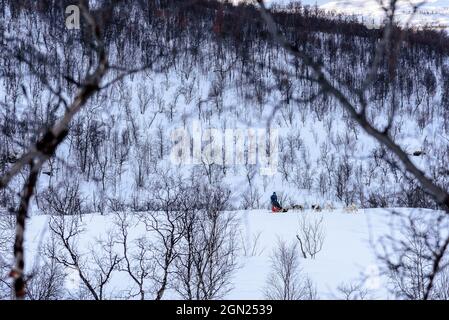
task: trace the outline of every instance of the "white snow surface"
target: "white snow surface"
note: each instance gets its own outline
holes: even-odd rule
[[[393,298],[387,290],[387,280],[382,271],[382,266],[376,255],[376,247],[384,236],[388,235],[397,221],[391,211],[407,214],[434,215],[435,211],[424,209],[360,209],[356,212],[349,213],[338,209],[315,212],[310,210],[300,211],[291,210],[282,214],[274,214],[266,210],[256,210],[228,212],[237,215],[240,227],[240,245],[251,245],[251,239],[260,232],[257,254],[253,256],[243,256],[242,250],[238,260],[239,269],[235,272],[232,282],[233,289],[224,298],[229,299],[263,299],[267,276],[270,271],[270,256],[276,246],[278,238],[288,242],[295,241],[300,215],[306,215],[311,219],[323,217],[326,237],[323,248],[315,259],[300,259],[301,272],[312,280],[316,287],[319,299],[341,299],[337,288],[344,284],[360,284],[367,290],[369,299],[384,299]],[[38,250],[48,239],[49,232],[47,227],[50,217],[41,215],[32,217],[27,221],[26,244],[26,265],[30,268],[39,258]],[[110,214],[103,215],[92,214],[83,216],[84,233],[79,238],[78,246],[81,251],[89,249],[113,227],[114,216]],[[115,272],[112,282],[107,289],[117,292],[132,287],[132,282],[125,273]],[[137,222],[130,235],[130,239],[139,237],[146,230],[142,223]],[[168,291],[164,299],[180,299],[173,291]]]

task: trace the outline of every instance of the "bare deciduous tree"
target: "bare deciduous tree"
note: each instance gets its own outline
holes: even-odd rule
[[[445,233],[448,227],[448,222],[447,215],[440,212],[437,216],[421,216],[416,214],[402,215],[396,212],[398,218],[392,227],[396,230],[389,235],[381,239],[381,251],[378,255],[387,267],[386,274],[390,277],[393,293],[397,296],[403,298],[416,300],[431,299],[445,293],[438,293],[441,286],[441,280],[445,275],[443,271],[447,269],[449,265],[445,256],[448,244]],[[437,288],[437,283],[440,288]]]
[[[118,228],[118,232],[117,241],[121,247],[122,251],[122,262],[119,267],[119,271],[125,271],[137,287],[137,291],[131,290],[130,289],[129,298],[133,298],[138,296],[141,300],[145,299],[146,295],[150,290],[148,282],[150,282],[154,279],[155,263],[152,245],[148,239],[144,236],[138,238],[131,241],[129,233],[132,226],[132,217],[130,217],[128,213],[124,212],[122,213],[116,213],[115,223]]]
[[[10,275],[14,280],[14,290],[16,298],[20,299],[24,297],[26,293],[25,289],[24,270],[25,260],[23,247],[25,228],[25,221],[28,215],[29,207],[42,168],[48,161],[54,157],[58,148],[67,138],[72,121],[94,95],[121,80],[127,76],[142,71],[150,66],[146,65],[131,69],[118,68],[110,64],[108,52],[103,40],[103,32],[105,19],[107,15],[106,11],[99,10],[94,13],[85,0],[80,0],[78,5],[85,22],[85,39],[81,42],[85,49],[84,53],[89,56],[88,69],[78,73],[84,75],[75,80],[70,74],[57,74],[77,88],[70,103],[60,89],[53,88],[51,81],[39,71],[43,68],[51,68],[52,64],[58,63],[52,55],[43,53],[33,45],[29,44],[26,40],[7,36],[2,38],[9,43],[17,44],[17,48],[5,48],[12,51],[11,56],[17,57],[19,62],[28,67],[29,71],[39,79],[42,87],[46,89],[58,99],[57,107],[46,115],[51,121],[37,132],[38,136],[25,144],[25,149],[2,173],[0,177],[0,190],[8,188],[11,182],[22,173],[28,176],[23,184],[17,216],[16,236],[14,247],[14,256],[15,262]],[[119,74],[105,83],[105,77],[111,69],[115,69]],[[64,111],[60,117],[55,116],[59,106],[64,106]],[[36,67],[35,63],[43,64]],[[94,15],[99,13],[101,18]],[[27,48],[19,51],[18,48]],[[14,51],[20,52],[17,56]]]
[[[253,234],[250,236],[245,237],[242,231],[240,233],[240,237],[242,245],[241,246],[243,253],[244,256],[248,257],[261,256],[263,253],[265,249],[260,247],[260,241],[262,234],[262,232],[258,232]]]
[[[26,297],[31,300],[59,300],[65,298],[65,286],[66,274],[62,266],[55,261],[57,260],[51,259],[46,259],[33,269],[31,278],[27,278],[27,286]]]
[[[11,257],[11,245],[14,240],[15,216],[12,214],[3,211],[0,215],[0,299],[4,299],[8,298],[12,296],[11,291],[11,282],[9,278],[9,272],[11,268],[11,263],[10,265]]]
[[[352,87],[347,85],[344,80],[333,77],[332,72],[319,60],[312,54],[306,50],[306,47],[291,43],[279,30],[274,19],[265,5],[263,0],[257,0],[262,17],[274,41],[293,57],[303,63],[308,71],[304,78],[318,85],[320,90],[318,96],[327,96],[338,102],[343,109],[350,117],[365,133],[373,138],[394,156],[393,164],[399,166],[404,175],[410,174],[428,194],[432,196],[436,203],[448,213],[449,209],[449,193],[430,174],[425,172],[409,157],[409,153],[395,140],[395,135],[392,131],[398,110],[398,105],[395,92],[392,101],[383,112],[386,116],[387,124],[380,128],[368,115],[370,101],[366,98],[368,92],[378,77],[381,65],[386,61],[386,71],[389,82],[397,83],[397,59],[402,43],[404,33],[397,26],[395,20],[398,0],[389,0],[386,5],[381,4],[386,16],[383,28],[383,36],[380,40],[370,66],[359,86]],[[425,289],[417,297],[428,299],[433,286],[433,282],[439,271],[444,267],[443,263],[449,241],[449,234],[445,239],[435,247],[429,249],[434,253],[430,259],[431,271],[427,277],[429,282],[421,286]],[[412,17],[423,3],[419,3],[412,6]],[[420,283],[419,279],[415,279]]]
[[[442,300],[449,300],[449,269],[446,265],[446,267],[440,270],[438,276],[437,280],[435,281],[433,298],[435,299]]]
[[[365,287],[364,289],[363,283],[350,282],[348,283],[344,283],[340,284],[337,288],[338,294],[336,297],[337,299],[348,300],[364,300],[368,298],[369,299],[368,295],[368,291]]]
[[[51,186],[40,194],[40,206],[43,213],[51,216],[54,215],[75,215],[81,217],[84,212],[83,201],[79,188],[78,182],[64,180],[57,188]]]
[[[114,248],[115,242],[115,236],[111,231],[105,239],[96,239],[97,246],[92,245],[87,254],[80,251],[77,244],[80,236],[84,231],[84,227],[80,222],[79,217],[73,216],[55,216],[50,219],[49,227],[56,245],[48,246],[46,255],[58,263],[78,274],[81,283],[93,299],[98,300],[102,300],[107,298],[113,293],[107,293],[106,288],[112,278],[112,274],[117,270],[121,260],[120,256],[116,253]]]
[[[179,255],[176,261],[176,290],[183,298],[201,300],[218,299],[224,297],[231,288],[231,278],[237,267],[236,256],[238,251],[237,242],[237,222],[233,214],[229,212],[224,212],[228,202],[230,193],[227,189],[219,185],[211,186],[202,184],[197,176],[190,187],[187,185],[185,196],[181,204],[183,237],[179,247]]]
[[[153,182],[152,189],[155,191],[150,200],[150,205],[153,211],[143,214],[142,219],[145,224],[148,231],[155,235],[156,240],[154,247],[158,272],[156,300],[161,300],[169,284],[173,263],[179,254],[177,247],[182,238],[182,221],[181,223],[182,214],[179,210],[179,201],[183,195],[181,178],[173,175],[169,172],[160,173],[160,178]]]
[[[277,246],[273,251],[271,258],[271,270],[268,276],[266,286],[264,290],[265,296],[267,299],[276,300],[311,300],[317,298],[315,287],[309,278],[304,274],[300,268],[300,260],[298,252],[298,247],[296,242],[289,244],[282,240],[278,240]]]
[[[299,246],[303,257],[306,258],[310,257],[311,259],[315,258],[317,253],[321,251],[324,243],[325,237],[325,232],[323,226],[323,216],[318,217],[305,215],[301,215],[299,218],[299,229],[296,237],[299,242]]]

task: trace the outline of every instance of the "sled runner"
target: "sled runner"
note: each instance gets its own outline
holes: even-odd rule
[[[288,212],[288,209],[284,208],[280,208],[275,206],[272,206],[272,212],[275,213],[283,213]]]

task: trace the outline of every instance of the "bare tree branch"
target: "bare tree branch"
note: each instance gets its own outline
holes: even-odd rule
[[[16,226],[16,235],[14,245],[14,250],[15,266],[11,272],[11,276],[14,280],[14,291],[16,298],[21,299],[25,296],[25,291],[24,268],[25,263],[23,241],[24,243],[25,225],[25,221],[28,214],[28,210],[31,198],[33,195],[39,172],[39,168],[32,164],[29,165],[31,166],[29,176],[22,191],[20,205],[17,213]]]
[[[313,71],[314,75],[322,90],[327,94],[335,98],[348,113],[351,117],[365,132],[398,157],[405,169],[411,173],[418,180],[422,186],[435,200],[439,204],[444,208],[446,212],[449,212],[449,195],[447,191],[443,189],[426,176],[424,172],[415,165],[410,159],[407,154],[389,135],[387,131],[382,131],[378,129],[368,121],[364,112],[359,112],[357,106],[353,104],[348,96],[330,81],[322,65],[316,61],[310,54],[288,42],[286,38],[280,33],[273,18],[266,8],[263,0],[257,0],[259,4],[261,14],[274,40],[293,56],[298,58]],[[394,5],[396,1],[392,0]]]

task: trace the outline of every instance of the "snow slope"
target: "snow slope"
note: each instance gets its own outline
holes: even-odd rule
[[[62,181],[78,186],[87,212],[102,211],[108,199],[118,200],[129,206],[144,207],[151,194],[151,182],[159,178],[154,173],[156,165],[169,166],[187,176],[195,170],[203,175],[208,173],[205,165],[173,165],[170,159],[174,144],[173,133],[180,128],[203,140],[203,147],[208,141],[205,134],[193,132],[193,124],[198,120],[203,129],[218,129],[220,135],[227,130],[253,130],[266,129],[267,125],[279,131],[278,165],[274,175],[261,175],[261,164],[214,166],[213,171],[233,192],[233,205],[240,209],[266,208],[270,194],[276,190],[286,205],[300,203],[307,209],[312,204],[332,203],[334,207],[342,207],[355,203],[362,207],[393,206],[426,206],[406,203],[401,195],[410,188],[401,176],[385,173],[386,163],[377,161],[375,152],[379,152],[379,145],[349,120],[337,102],[321,97],[312,103],[284,103],[288,91],[296,100],[311,96],[318,91],[315,85],[303,80],[294,78],[285,82],[273,73],[264,71],[257,74],[257,80],[245,77],[246,67],[234,62],[233,51],[226,48],[224,58],[220,55],[214,35],[204,31],[206,45],[202,46],[199,54],[201,60],[189,55],[178,58],[177,65],[160,72],[141,73],[125,79],[120,85],[106,89],[100,100],[93,100],[78,116],[75,122],[80,131],[73,132],[58,150],[57,157],[68,162],[58,161],[51,168],[45,167],[43,171],[52,171],[50,177],[42,176],[39,181],[38,194],[46,191],[49,186],[61,190]],[[444,92],[439,83],[445,83],[447,56],[441,60],[425,57],[425,62],[412,64],[404,59],[401,64],[408,91],[401,92],[400,99],[404,112],[398,113],[393,128],[396,140],[409,154],[424,149],[424,156],[411,159],[423,170],[443,181],[446,176],[432,172],[446,168],[448,125],[445,109],[441,108]],[[316,54],[322,54],[336,78],[348,79],[356,85],[364,78],[373,43],[356,36],[349,46],[338,36],[319,32],[312,35],[316,38]],[[276,69],[293,72],[294,66],[287,64],[282,50],[263,46],[248,49],[247,55],[251,57],[250,69],[258,65],[270,65]],[[386,122],[390,92],[379,87],[369,95],[373,105],[369,116],[380,129]],[[30,85],[29,94],[40,100],[39,106],[45,106],[51,94]],[[31,110],[16,111],[17,122],[29,119]],[[137,47],[132,50],[136,62],[145,56],[145,51]],[[423,84],[427,82],[426,74],[435,81],[435,90],[427,90]],[[249,148],[249,134],[245,134],[245,149]],[[332,51],[327,43],[335,43],[336,52]],[[112,46],[111,57],[119,55]],[[13,96],[18,90],[12,90],[5,97]],[[11,87],[6,81],[0,89]],[[32,214],[43,213],[33,207]],[[38,111],[44,119],[45,109]],[[27,105],[25,97],[21,97],[23,105]],[[15,146],[18,152],[22,146]]]
[[[426,1],[414,0],[410,1],[406,0],[398,0],[398,9],[397,20],[401,23],[409,22],[410,25],[418,27],[427,26],[449,30],[449,6],[446,0],[424,0]],[[377,24],[381,22],[385,14],[379,4],[379,0],[289,0],[266,0],[267,5],[286,5],[293,2],[300,2],[304,5],[318,6],[321,9],[328,11],[333,11],[347,15],[356,15],[362,18],[369,23],[374,22]],[[409,21],[413,9],[411,4],[420,4],[420,8],[414,16],[412,20]],[[390,1],[383,1],[384,4]],[[236,0],[233,2],[238,2],[241,0]]]
[[[435,28],[449,29],[449,8],[446,1],[432,0],[425,1],[423,5],[421,5],[417,12],[412,16],[413,9],[411,4],[420,4],[424,1],[417,1],[398,1],[397,21],[404,24],[408,23],[412,26],[418,27],[427,26]],[[320,6],[321,9],[347,14],[354,14],[362,17],[366,19],[372,20],[378,23],[381,22],[385,14],[377,0],[350,0],[348,1],[336,0],[334,1],[328,1]],[[386,0],[384,3],[388,3]]]
[[[316,287],[319,299],[337,299],[342,297],[337,288],[344,284],[359,284],[369,292],[367,298],[374,299],[392,298],[385,288],[387,284],[385,277],[381,275],[382,267],[376,257],[374,245],[379,243],[380,239],[389,233],[394,219],[390,209],[366,209],[351,213],[341,210],[323,211],[319,213],[310,211],[291,211],[285,214],[274,214],[265,210],[239,211],[235,212],[240,222],[241,245],[252,246],[251,242],[254,236],[260,233],[260,241],[257,245],[257,254],[253,256],[239,256],[239,267],[232,281],[234,288],[225,298],[230,299],[264,299],[263,291],[270,268],[270,256],[279,238],[288,242],[295,241],[300,215],[306,215],[308,219],[323,217],[326,236],[323,249],[314,260],[301,258],[301,267],[304,274],[311,278]],[[27,251],[27,266],[31,266],[40,257],[36,253],[46,240],[49,232],[46,226],[49,220],[49,216],[34,216],[28,221],[26,243]],[[98,239],[104,237],[113,225],[113,216],[92,214],[83,217],[83,224],[86,229],[79,242],[80,249],[87,249]],[[133,284],[127,276],[116,272],[113,279],[113,283],[109,288],[117,293]],[[433,215],[435,211],[419,209],[394,209],[396,211],[408,214],[413,212],[423,215]],[[137,238],[146,229],[140,223],[133,231],[129,238]],[[176,293],[168,292],[165,298],[177,299]]]
[[[236,282],[236,289],[231,293],[231,297],[239,299],[258,298],[264,298],[261,290],[264,286],[267,274],[270,270],[269,256],[274,248],[278,238],[288,241],[295,241],[299,220],[299,215],[318,216],[323,216],[326,237],[323,248],[314,260],[302,259],[301,263],[304,273],[308,275],[317,286],[318,296],[322,298],[338,298],[337,287],[343,284],[364,282],[364,276],[380,270],[376,263],[376,258],[368,236],[374,231],[376,237],[380,237],[387,228],[385,211],[375,209],[371,210],[361,210],[357,213],[351,214],[338,210],[319,213],[308,211],[304,213],[290,212],[281,215],[258,211],[243,212],[245,222],[241,225],[248,236],[262,231],[262,240],[261,247],[265,249],[260,257],[248,257],[243,259],[244,267],[237,273]],[[373,298],[387,297],[387,293],[382,291],[381,280],[379,279],[378,286],[371,287],[367,283],[367,289],[371,289]]]
[[[146,158],[155,158],[150,162],[168,164],[170,132],[179,127],[190,127],[192,118],[200,118],[203,126],[224,129],[265,127],[272,110],[281,98],[277,91],[273,91],[259,104],[248,102],[234,85],[239,79],[240,69],[229,67],[229,74],[222,78],[214,70],[215,65],[194,65],[188,58],[179,60],[179,65],[189,65],[193,70],[173,68],[162,74],[138,75],[122,84],[119,92],[112,87],[106,95],[112,99],[80,114],[82,124],[84,119],[93,119],[108,138],[125,136],[128,127],[136,127],[137,143],[131,149],[129,159],[120,174],[115,164],[108,167],[106,185],[103,189],[96,178],[87,178],[75,171],[84,195],[104,204],[108,198],[131,203],[134,196],[143,202],[152,191],[149,186],[138,186],[135,178],[149,162]],[[384,172],[382,167],[371,167],[368,158],[376,146],[372,139],[355,129],[349,132],[343,112],[333,105],[320,116],[315,116],[312,108],[301,107],[302,112],[297,112],[291,105],[286,107],[277,116],[274,122],[284,134],[281,155],[291,156],[281,170],[290,174],[288,183],[278,174],[273,177],[255,177],[254,189],[246,184],[247,168],[229,169],[224,181],[230,184],[236,199],[233,204],[239,202],[238,196],[253,191],[260,200],[250,206],[263,208],[272,191],[283,190],[277,194],[285,197],[284,203],[302,203],[307,209],[311,203],[332,203],[336,207],[343,206],[343,201],[336,198],[333,188],[334,175],[328,174],[324,164],[328,159],[330,169],[347,162],[357,167],[348,176],[346,195],[384,194],[397,199],[403,184]],[[388,298],[385,279],[379,276],[380,268],[370,241],[375,244],[385,234],[389,232],[389,212],[378,209],[365,209],[356,214],[349,214],[341,210],[319,213],[310,212],[275,215],[264,210],[240,211],[234,213],[239,217],[243,242],[247,244],[260,232],[260,255],[249,257],[240,256],[240,267],[233,280],[234,288],[226,298],[247,299],[263,298],[263,290],[270,267],[269,258],[279,236],[288,241],[295,241],[299,215],[323,216],[327,234],[323,249],[315,260],[301,259],[302,270],[316,283],[319,298],[339,298],[337,287],[344,283],[361,283],[369,289],[371,298]],[[447,159],[447,151],[443,144],[448,128],[443,128],[441,110],[435,107],[435,112],[422,127],[417,126],[418,116],[412,118],[406,112],[398,118],[396,138],[409,153],[425,148],[429,156],[422,160],[414,159],[419,165],[438,169],[433,159]],[[32,266],[39,259],[38,248],[48,237],[48,216],[39,215],[40,211],[34,207],[27,231],[27,267]],[[97,243],[98,237],[105,237],[114,224],[112,215],[84,215],[83,222],[86,229],[77,243],[84,250]],[[61,163],[51,178],[42,177],[39,192],[47,186],[66,179],[65,171],[72,171]],[[443,81],[442,65],[447,64],[447,58],[442,63],[428,58],[422,65],[435,74],[437,84]],[[340,48],[333,66],[347,70],[348,63],[354,60],[354,46],[349,53]],[[126,275],[116,272],[111,290],[118,294],[131,284]],[[60,158],[77,159],[75,154],[76,140],[70,140],[59,151]],[[138,92],[149,92],[150,106],[146,111],[139,111]],[[415,98],[424,94],[421,86],[404,99],[406,106],[414,107]],[[97,161],[107,164],[114,144],[105,143],[99,154],[107,157]],[[439,105],[441,92],[439,88],[436,94],[428,94],[427,109],[434,105]],[[159,159],[154,150],[159,131],[164,149]],[[308,95],[307,87],[302,82],[293,82],[293,90]],[[276,52],[274,60],[282,68],[287,68],[284,56]],[[136,238],[146,231],[140,223],[134,230],[132,236]],[[354,78],[364,73],[362,62],[354,67]],[[267,84],[277,83],[271,74],[263,74]],[[318,39],[325,44],[331,35],[319,34]],[[227,61],[216,61],[218,68],[233,64]],[[411,68],[408,73],[424,74],[424,70]],[[122,108],[125,104],[130,107],[129,118]],[[214,88],[222,86],[226,89],[216,95]],[[209,47],[204,46],[204,56],[210,56]],[[87,210],[96,210],[98,206],[90,203]],[[381,122],[387,118],[380,113],[377,120]],[[416,108],[425,110],[426,106],[420,102]],[[323,186],[327,189],[321,195],[318,186]],[[177,298],[174,293],[169,293],[165,298]],[[256,56],[256,60],[265,58],[271,49],[261,57]],[[323,46],[326,59],[331,57]],[[179,170],[191,171],[187,165]],[[148,144],[149,152],[140,145]],[[200,104],[204,100],[211,100],[209,104]],[[160,101],[161,111],[154,101]],[[207,110],[194,113],[202,107]],[[319,181],[320,176],[330,180]],[[118,145],[128,146],[119,140]],[[245,84],[242,88],[251,91]],[[152,181],[149,173],[146,180]],[[354,200],[348,199],[347,206]],[[410,80],[420,79],[418,75]]]

